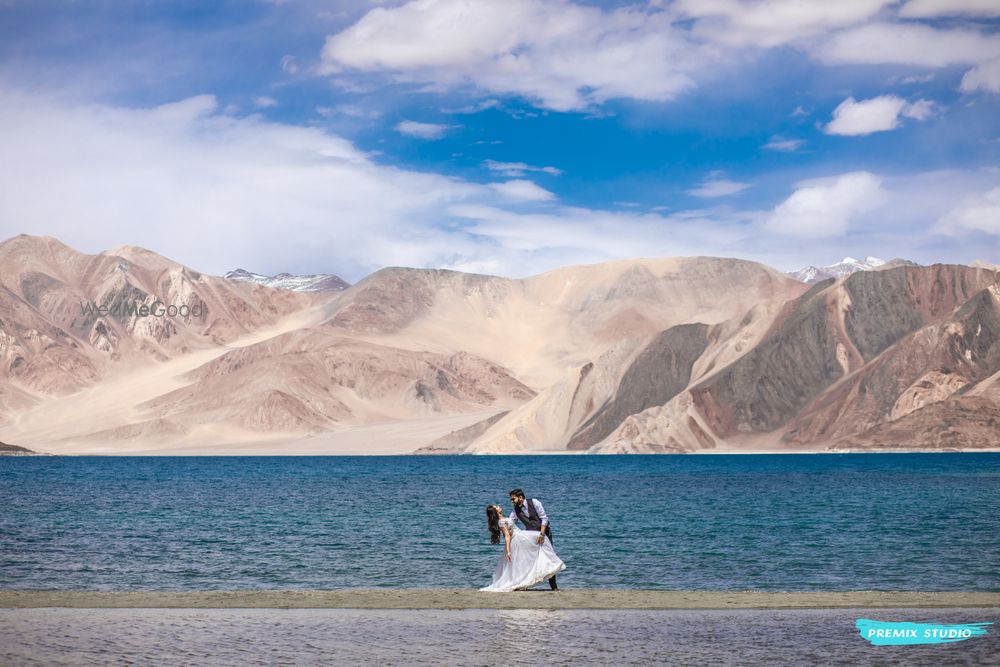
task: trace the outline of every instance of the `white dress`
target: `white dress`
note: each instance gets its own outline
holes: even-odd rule
[[[490,592],[507,592],[529,588],[548,579],[565,568],[565,564],[557,555],[549,538],[546,537],[543,544],[538,544],[539,531],[525,530],[518,528],[513,520],[505,517],[500,519],[501,528],[505,525],[511,532],[510,550],[511,560],[507,561],[506,554],[502,553],[494,572],[491,585],[478,590]]]

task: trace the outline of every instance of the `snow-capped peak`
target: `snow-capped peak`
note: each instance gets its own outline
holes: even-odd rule
[[[834,264],[822,267],[808,266],[796,271],[792,271],[786,274],[805,283],[813,283],[832,278],[837,278],[861,271],[873,270],[886,264],[885,260],[872,256],[867,256],[863,261],[849,256],[845,256],[841,261]]]
[[[249,282],[269,287],[293,291],[308,292],[331,291],[341,291],[351,285],[334,274],[318,274],[298,276],[287,273],[280,273],[274,276],[267,276],[247,271],[241,268],[226,273],[223,278],[237,282]]]

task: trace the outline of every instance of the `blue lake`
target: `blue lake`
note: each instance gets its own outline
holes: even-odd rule
[[[141,590],[390,587],[477,587],[487,584],[501,549],[489,544],[483,506],[496,501],[509,508],[506,491],[519,486],[542,501],[552,521],[555,548],[567,565],[560,586],[719,590],[955,590],[1000,591],[1000,454],[992,453],[806,455],[416,457],[0,457],[0,589]]]

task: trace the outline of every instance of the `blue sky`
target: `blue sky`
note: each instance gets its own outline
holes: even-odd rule
[[[50,234],[92,253],[126,243],[144,246],[215,274],[239,266],[266,273],[330,271],[354,280],[385,265],[429,266],[521,276],[569,264],[642,256],[701,254],[750,258],[784,270],[855,256],[903,257],[921,262],[1000,260],[1000,3],[990,0],[796,2],[792,0],[620,2],[418,0],[414,2],[32,2],[0,1],[0,235]]]

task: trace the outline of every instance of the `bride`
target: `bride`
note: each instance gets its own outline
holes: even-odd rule
[[[487,519],[492,544],[499,544],[501,534],[505,543],[505,555],[501,557],[495,569],[491,585],[478,590],[492,592],[507,592],[529,588],[540,582],[548,579],[565,568],[563,561],[556,554],[550,540],[547,536],[542,544],[537,543],[541,532],[519,529],[514,521],[505,516],[500,505],[488,505],[486,509]]]

